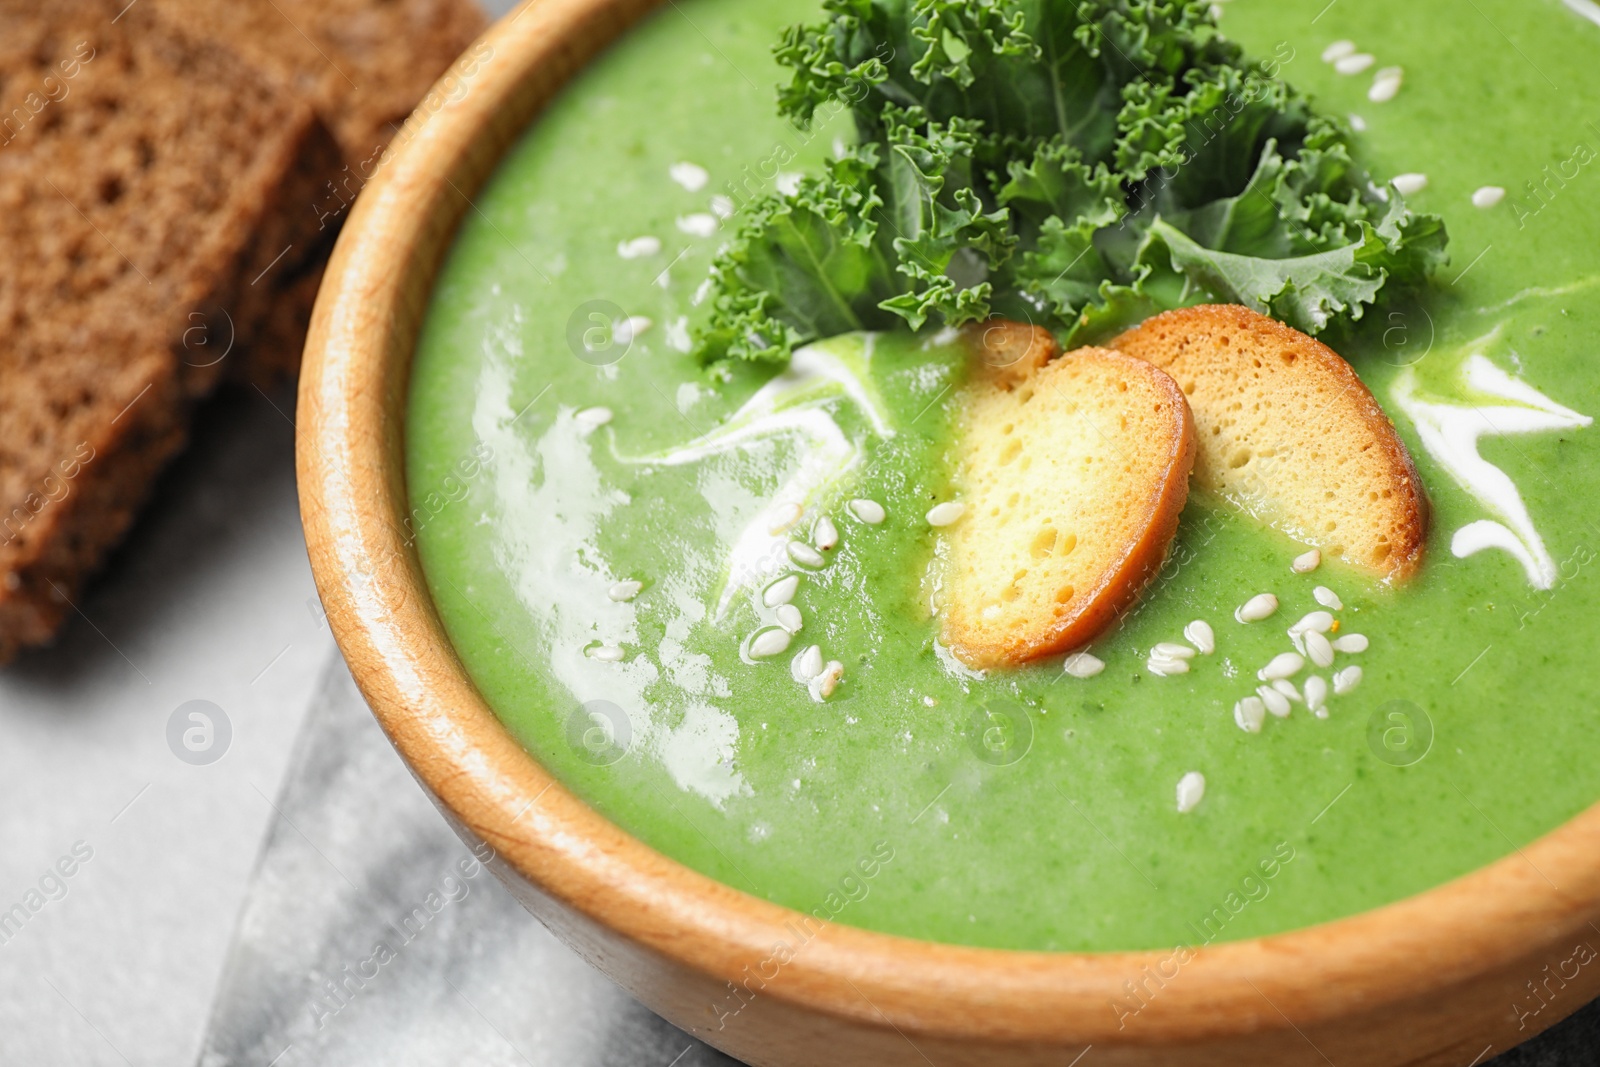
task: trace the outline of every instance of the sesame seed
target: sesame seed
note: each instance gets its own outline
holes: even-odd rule
[[[617,583],[610,587],[608,594],[609,599],[616,602],[625,602],[633,600],[643,588],[642,582],[630,580]]]
[[[1249,623],[1266,619],[1276,612],[1278,605],[1278,600],[1273,594],[1263,593],[1252,598],[1235,611],[1235,619],[1242,623]]]
[[[848,509],[855,518],[868,525],[877,525],[883,523],[887,517],[884,507],[875,501],[868,499],[856,499],[849,502]]]
[[[1332,666],[1334,659],[1334,648],[1326,636],[1319,632],[1313,630],[1305,633],[1304,637],[1307,656],[1316,667],[1327,668]]]
[[[1185,637],[1201,654],[1208,655],[1212,654],[1216,648],[1214,632],[1211,626],[1203,620],[1194,620],[1186,626],[1183,632]]]
[[[709,174],[704,168],[690,162],[679,162],[669,167],[669,174],[673,180],[689,192],[696,192],[704,188],[709,183]]]
[[[1195,650],[1186,645],[1170,642],[1157,643],[1152,650],[1152,656],[1158,655],[1163,657],[1187,660],[1193,658],[1196,654]]]
[[[828,518],[824,516],[818,520],[813,531],[813,542],[816,548],[822,551],[827,551],[836,547],[839,541],[839,535],[836,525]]]
[[[580,411],[573,417],[581,432],[586,435],[611,422],[613,418],[613,412],[607,407],[594,407]]]
[[[1367,95],[1370,102],[1388,102],[1396,97],[1402,85],[1402,78],[1398,75],[1385,77],[1381,71],[1369,89]]]
[[[965,504],[957,501],[950,501],[937,505],[927,512],[926,519],[930,526],[938,528],[950,526],[959,521],[964,516],[966,509]]]
[[[1292,561],[1291,568],[1295,573],[1303,574],[1313,572],[1321,563],[1321,551],[1314,548],[1297,557]]]
[[[1335,620],[1329,611],[1316,611],[1309,613],[1291,627],[1289,632],[1290,636],[1314,631],[1318,633],[1325,634],[1333,628]]]
[[[653,324],[653,320],[644,316],[631,316],[615,323],[613,329],[613,341],[618,344],[627,345],[647,331]]]
[[[768,532],[775,536],[786,532],[794,527],[799,521],[803,514],[803,509],[799,504],[789,503],[779,507],[772,512],[769,518]]]
[[[813,698],[820,702],[832,696],[844,672],[843,663],[836,661],[829,661],[819,674],[811,680],[809,687]]]
[[[1080,652],[1066,657],[1063,666],[1065,673],[1073,677],[1082,679],[1092,677],[1102,672],[1106,666],[1102,660],[1087,652]]]
[[[788,554],[796,563],[813,568],[820,568],[826,565],[827,561],[819,552],[810,545],[799,542],[791,541],[787,547]]]
[[[1363,677],[1362,667],[1357,666],[1349,666],[1333,674],[1333,690],[1336,695],[1344,695],[1353,690],[1361,681]]]
[[[1267,684],[1257,687],[1256,693],[1268,712],[1279,718],[1286,718],[1291,713],[1291,705],[1287,697]]]
[[[676,225],[679,230],[687,235],[704,238],[714,236],[720,228],[720,221],[715,215],[706,213],[696,213],[679,217],[676,221]]]
[[[725,220],[732,217],[736,212],[736,208],[732,199],[723,195],[716,195],[711,198],[709,205],[713,213]]]
[[[1304,694],[1307,706],[1312,712],[1321,712],[1325,705],[1328,693],[1328,683],[1321,675],[1313,675],[1307,678],[1304,688]]]
[[[661,251],[661,241],[653,236],[642,236],[620,242],[617,249],[618,256],[624,259],[633,259],[656,255]]]
[[[1350,113],[1348,117],[1352,129],[1358,132],[1363,132],[1368,128],[1365,120],[1360,114]]]
[[[791,641],[791,634],[782,628],[769,628],[758,633],[750,640],[749,653],[752,658],[763,659],[779,655],[787,650]]]
[[[1332,642],[1332,647],[1336,652],[1352,654],[1365,652],[1369,646],[1368,639],[1363,635],[1356,632],[1339,637]]]
[[[1331,64],[1356,53],[1357,47],[1351,40],[1339,40],[1329,44],[1323,51],[1321,55],[1322,62]]]
[[[797,655],[791,665],[791,672],[796,681],[806,683],[820,674],[824,667],[820,646],[816,645],[810,645]]]
[[[1372,66],[1375,61],[1375,57],[1368,53],[1353,53],[1334,61],[1334,68],[1341,75],[1352,75],[1360,73]]]
[[[1264,681],[1270,681],[1281,678],[1288,678],[1299,672],[1305,665],[1304,657],[1295,652],[1285,652],[1276,656],[1263,668],[1258,673],[1258,678]]]
[[[1266,711],[1265,705],[1259,697],[1249,696],[1235,704],[1234,711],[1234,720],[1241,729],[1249,733],[1259,733],[1263,727]]]
[[[800,631],[803,627],[803,615],[795,605],[787,603],[778,607],[776,611],[776,619],[779,625],[786,631],[792,634]]]
[[[1190,672],[1190,666],[1186,660],[1167,657],[1154,653],[1147,659],[1147,669],[1153,674],[1163,677]]]
[[[793,196],[798,192],[800,185],[804,178],[802,174],[790,172],[778,173],[774,181],[775,188],[782,196]]]
[[[1303,699],[1301,692],[1292,682],[1286,679],[1278,679],[1271,682],[1271,687],[1293,703],[1302,703]]]
[[[797,592],[799,581],[799,575],[789,575],[769,585],[763,593],[762,600],[764,605],[771,608],[790,603]]]
[[[1390,182],[1402,195],[1409,196],[1419,192],[1426,188],[1428,184],[1428,180],[1425,174],[1411,172],[1395,176]]]
[[[590,648],[585,652],[590,658],[603,662],[620,662],[626,654],[622,648],[612,645],[601,644]]]
[[[1196,771],[1190,771],[1182,776],[1177,785],[1176,792],[1177,809],[1179,813],[1187,813],[1197,807],[1204,797],[1206,782],[1204,776]]]
[[[1318,586],[1314,591],[1314,599],[1324,607],[1336,611],[1343,609],[1343,604],[1340,598],[1330,589],[1324,586]]]
[[[1474,206],[1480,209],[1486,209],[1491,208],[1498,204],[1506,196],[1506,190],[1502,187],[1489,185],[1479,188],[1472,195],[1471,201]]]

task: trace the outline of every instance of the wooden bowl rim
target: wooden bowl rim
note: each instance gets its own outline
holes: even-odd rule
[[[415,338],[438,267],[471,195],[546,101],[604,45],[657,5],[659,0],[529,0],[477,43],[406,126],[359,198],[338,242],[316,307],[300,386],[297,455],[302,510],[312,567],[335,637],[375,715],[416,775],[457,818],[543,893],[649,950],[720,981],[740,982],[781,943],[796,945],[801,913],[744,894],[668,859],[608,822],[553,779],[502,727],[457,660],[435,611],[409,538],[400,429]],[[1540,839],[1471,874],[1376,910],[1283,934],[1198,947],[1178,964],[1174,952],[1046,953],[962,947],[829,924],[804,943],[760,995],[871,1025],[971,1039],[1165,1044],[1338,1019],[1386,1003],[1427,998],[1600,928],[1600,808],[1598,803]],[[1129,1028],[1114,1007],[1147,968],[1166,978]],[[468,87],[441,91],[455,77]]]

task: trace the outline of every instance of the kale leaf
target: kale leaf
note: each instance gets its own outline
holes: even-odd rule
[[[999,315],[1047,325],[1069,344],[1093,342],[1160,310],[1212,300],[1242,303],[1314,335],[1336,320],[1356,321],[1387,291],[1420,287],[1445,260],[1447,236],[1440,218],[1410,211],[1397,189],[1377,186],[1352,157],[1349,130],[1277,77],[1292,53],[1253,63],[1219,33],[1208,3],[1197,0],[824,0],[825,21],[788,30],[775,52],[794,77],[779,93],[780,111],[805,127],[825,108],[848,107],[859,143],[788,194],[772,193],[749,204],[736,237],[712,266],[715,302],[694,340],[701,360],[785,360],[796,345],[852,330],[954,326]]]

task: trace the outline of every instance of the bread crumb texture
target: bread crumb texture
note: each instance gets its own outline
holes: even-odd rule
[[[1163,368],[1178,382],[1193,412],[1200,447],[1195,466],[1195,484],[1324,554],[1386,579],[1401,580],[1413,574],[1421,563],[1427,528],[1427,503],[1414,463],[1386,414],[1347,362],[1327,346],[1281,323],[1242,307],[1209,305],[1162,313],[1116,339],[1112,347]]]
[[[1017,362],[984,360],[963,396],[958,489],[968,507],[965,520],[953,529],[942,610],[944,642],[967,664],[978,667],[1018,664],[1083,646],[1109,624],[1159,569],[1177,528],[1195,452],[1195,435],[1188,407],[1172,378],[1149,363],[1104,349],[1080,349],[1045,363],[1035,358],[1037,347],[1010,339],[1007,350],[1028,354],[1029,375],[1017,374]]]

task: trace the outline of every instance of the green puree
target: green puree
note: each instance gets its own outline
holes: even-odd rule
[[[1281,71],[1332,112],[1365,119],[1358,143],[1375,175],[1427,174],[1411,204],[1446,216],[1453,258],[1426,306],[1368,317],[1340,347],[1391,414],[1416,459],[1435,506],[1428,560],[1418,580],[1398,592],[1330,564],[1307,576],[1288,569],[1303,547],[1216,502],[1191,502],[1167,571],[1127,621],[1093,646],[1107,669],[1089,680],[1064,676],[1059,661],[977,680],[950,670],[935,647],[927,581],[937,538],[922,516],[950,493],[947,449],[958,354],[910,336],[834,345],[843,366],[864,365],[864,392],[782,409],[830,417],[859,463],[820,503],[842,532],[828,568],[805,577],[795,600],[806,625],[786,654],[759,664],[741,658],[741,642],[772,619],[755,586],[735,586],[717,619],[733,545],[747,528],[764,535],[771,499],[811,453],[827,455],[826,418],[805,433],[714,439],[698,460],[671,453],[721,428],[773,371],[749,366],[713,387],[681,348],[710,259],[732,230],[696,237],[713,197],[770,191],[774,175],[816,171],[844,124],[800,136],[774,115],[771,45],[784,25],[817,17],[810,0],[686,0],[649,20],[590,69],[513,150],[468,217],[440,279],[416,360],[408,425],[408,470],[421,556],[448,631],[484,694],[530,751],[597,809],[666,854],[756,896],[875,930],[975,945],[1067,951],[1155,948],[1264,934],[1340,917],[1413,894],[1497,859],[1555,827],[1600,797],[1593,561],[1600,541],[1600,430],[1578,426],[1479,438],[1481,457],[1513,482],[1556,573],[1543,591],[1512,552],[1494,546],[1458,559],[1451,538],[1475,521],[1510,521],[1480,477],[1476,496],[1423,443],[1418,421],[1489,402],[1488,426],[1511,427],[1505,402],[1463,382],[1474,355],[1565,409],[1600,414],[1600,158],[1600,30],[1553,0],[1436,2],[1232,0],[1221,23],[1256,56],[1293,54]],[[1316,719],[1302,705],[1251,735],[1232,716],[1322,583],[1342,597],[1341,632],[1367,635],[1362,681]],[[1146,656],[1196,618],[1212,624],[1219,648],[1173,678],[1149,673]],[[845,667],[838,691],[820,704],[790,677],[789,659],[812,642]],[[619,361],[605,365],[607,306],[651,320]],[[1341,76],[1319,54],[1342,37],[1377,56],[1371,70]],[[1283,601],[1271,620],[1242,626],[1232,610],[1260,591]],[[1206,776],[1205,799],[1180,815],[1175,784],[1190,770]],[[856,495],[883,503],[888,522],[863,526],[842,505]],[[1394,100],[1368,101],[1375,71],[1405,68]],[[669,176],[685,160],[710,173],[695,192]],[[1473,191],[1494,184],[1509,192],[1495,207],[1473,207]],[[595,430],[574,414],[600,405],[615,417]],[[632,602],[609,599],[612,584],[642,581]],[[592,656],[602,644],[622,649],[621,663]]]

